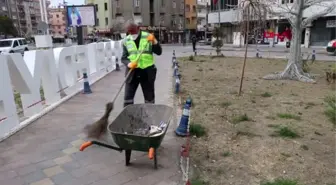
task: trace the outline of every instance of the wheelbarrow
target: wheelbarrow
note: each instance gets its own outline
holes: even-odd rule
[[[89,141],[82,144],[79,151],[82,151],[86,148],[94,144],[101,146],[121,152],[125,149],[125,164],[126,166],[130,165],[131,154],[132,150],[146,152],[148,152],[149,159],[154,160],[154,168],[157,169],[157,150],[160,146],[169,126],[170,121],[173,115],[173,108],[165,105],[153,104],[133,104],[135,105],[130,105],[124,108],[120,114],[116,118],[113,122],[108,125],[108,130],[117,146],[114,146],[97,141]]]

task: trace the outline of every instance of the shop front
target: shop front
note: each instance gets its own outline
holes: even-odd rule
[[[323,17],[318,19],[314,21],[311,28],[310,29],[310,45],[313,46],[326,46],[328,42],[336,38],[335,29],[336,31],[336,16],[332,16],[328,17]]]
[[[168,36],[168,43],[182,43],[183,41],[183,30],[170,30]]]

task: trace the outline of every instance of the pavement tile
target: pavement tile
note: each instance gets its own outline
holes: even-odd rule
[[[16,170],[19,175],[22,176],[28,174],[37,170],[36,165],[32,164],[25,166],[20,168]]]
[[[61,165],[61,168],[66,171],[69,172],[82,167],[77,161],[70,161],[72,162],[68,162],[66,163]]]
[[[79,140],[72,141],[71,144],[72,145],[75,147],[80,147],[85,141],[82,139],[77,139]]]
[[[83,177],[84,176],[90,173],[91,172],[89,168],[85,166],[86,167],[79,168],[74,170],[70,172],[71,175],[77,178]]]
[[[51,178],[54,183],[58,185],[60,185],[64,184],[73,180],[75,180],[75,178],[68,173],[66,172],[62,172],[64,173],[60,173],[52,177]]]
[[[46,175],[41,171],[37,171],[33,172],[27,175],[23,176],[21,176],[21,177],[26,184],[28,184],[42,180],[46,178]]]
[[[26,185],[23,179],[19,177],[15,177],[17,178],[10,179],[6,179],[0,180],[0,184],[3,185]]]
[[[0,172],[0,183],[2,180],[11,179],[12,179],[18,176],[18,173],[12,170],[8,171]]]
[[[51,167],[43,170],[44,174],[49,177],[52,177],[60,173],[63,173],[64,171],[61,167],[57,165],[58,166]]]
[[[72,148],[69,148],[62,150],[64,153],[68,155],[71,154],[78,152],[79,152],[79,149],[74,147],[70,147]]]
[[[70,156],[66,155],[58,158],[56,158],[54,160],[54,162],[59,165],[64,164],[68,162],[71,162],[72,160],[72,158]]]
[[[32,185],[54,185],[54,183],[48,178],[44,178],[46,179],[43,179],[39,181],[31,183],[29,184]]]
[[[34,165],[37,167],[37,168],[41,170],[52,167],[57,165],[54,161],[53,159],[48,159],[50,160],[47,160],[40,162]]]

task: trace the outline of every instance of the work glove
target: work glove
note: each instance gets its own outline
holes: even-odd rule
[[[137,66],[137,62],[132,62],[128,63],[127,67],[128,65],[128,68],[133,69],[135,69]]]
[[[153,44],[154,45],[156,45],[158,42],[154,35],[153,34],[149,34],[147,38],[147,40]]]

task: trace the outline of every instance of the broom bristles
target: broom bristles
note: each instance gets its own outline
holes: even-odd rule
[[[110,102],[106,104],[106,107],[104,115],[99,120],[92,124],[87,125],[84,127],[84,131],[86,132],[88,138],[91,138],[98,139],[106,132],[108,124],[108,119],[110,114],[114,107],[113,102]]]

